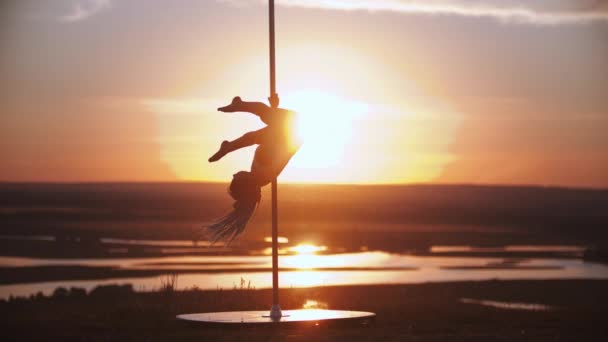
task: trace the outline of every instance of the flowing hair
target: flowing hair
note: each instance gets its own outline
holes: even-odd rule
[[[243,171],[234,174],[229,189],[229,195],[235,200],[232,211],[205,227],[205,233],[211,245],[219,241],[221,241],[228,245],[239,235],[242,233],[251,218],[261,199],[261,188],[252,173]]]

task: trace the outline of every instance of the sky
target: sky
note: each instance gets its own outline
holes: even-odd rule
[[[277,84],[282,106],[300,112],[300,130],[306,141],[279,179],[285,182],[341,183],[444,183],[511,184],[607,188],[608,180],[608,1],[576,0],[502,1],[420,0],[276,0]],[[266,1],[250,0],[71,0],[37,1],[3,1],[0,6],[0,150],[2,158],[0,180],[17,182],[178,181],[230,181],[232,174],[250,167],[253,148],[238,151],[211,165],[207,161],[222,142],[263,126],[256,117],[244,113],[224,114],[215,110],[238,95],[247,100],[264,101],[268,95],[268,37]]]

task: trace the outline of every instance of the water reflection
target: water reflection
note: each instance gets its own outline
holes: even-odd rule
[[[41,235],[0,235],[0,240],[6,240],[27,241],[56,241],[56,240],[55,236]]]
[[[548,311],[557,309],[552,306],[542,304],[532,303],[510,302],[506,302],[489,300],[483,300],[467,298],[461,298],[460,302],[467,304],[474,304],[496,308],[501,309],[513,310],[536,311]]]
[[[283,248],[278,248],[278,254],[282,255],[291,254],[313,254],[321,252],[326,252],[329,248],[326,246],[320,246],[308,243],[298,244],[299,245]],[[272,247],[268,247],[263,250],[261,254],[266,255],[272,255]],[[280,240],[279,238],[279,243],[281,243]],[[256,254],[255,252],[252,254]],[[264,241],[268,242],[267,240]]]
[[[494,247],[482,247],[463,245],[449,245],[447,246],[440,245],[436,246],[431,246],[430,251],[432,253],[438,254],[447,253],[467,253],[471,254],[480,253],[502,253],[506,252],[533,253],[537,252],[548,253],[560,253],[572,255],[580,255],[585,252],[587,246],[571,245],[510,245]]]
[[[313,254],[319,252],[323,252],[327,250],[327,246],[318,246],[311,244],[299,244],[299,245],[287,248],[288,251],[293,252],[297,254]]]
[[[315,300],[307,299],[305,303],[303,304],[302,309],[308,309],[306,310],[315,309],[327,309],[329,308],[327,303],[325,302]]]
[[[284,269],[280,274],[280,283],[283,288],[340,285],[400,284],[411,283],[499,279],[608,279],[608,265],[585,262],[579,259],[551,258],[535,258],[531,259],[511,258],[419,256],[381,252],[361,252],[340,254],[308,254],[286,255],[280,258],[280,267]],[[57,286],[92,288],[100,284],[121,283],[131,283],[136,290],[154,290],[160,288],[160,278],[156,276],[133,278],[128,272],[132,270],[148,270],[161,273],[179,273],[179,288],[230,289],[243,278],[258,288],[271,288],[270,257],[257,255],[251,256],[187,256],[144,258],[84,259],[46,259],[7,257],[0,257],[0,263],[7,269],[14,267],[41,266],[70,266],[109,267],[120,270],[122,278],[117,278],[110,273],[104,276],[108,280],[58,281],[8,285],[0,286],[0,298],[6,298],[10,295],[28,295],[40,291],[49,295]]]
[[[211,245],[206,241],[196,241],[196,245],[192,240],[153,240],[131,239],[105,238],[101,238],[99,242],[106,244],[134,245],[137,246],[152,246],[175,247],[191,247],[194,245],[201,246],[205,246],[207,247]]]

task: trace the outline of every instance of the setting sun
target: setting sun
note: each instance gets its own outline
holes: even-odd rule
[[[0,314],[3,318],[3,340],[217,340],[405,340],[608,340],[608,210],[608,100],[608,1],[572,0],[182,0],[178,1],[104,0],[8,1],[2,2],[1,112],[0,225]]]
[[[345,100],[335,95],[310,90],[291,93],[284,96],[282,102],[286,108],[294,108],[298,113],[296,130],[299,140],[304,142],[300,150],[293,159],[292,163],[293,167],[316,168],[322,168],[341,163],[344,152],[353,138],[355,121],[365,115],[368,111],[368,107],[363,104]]]

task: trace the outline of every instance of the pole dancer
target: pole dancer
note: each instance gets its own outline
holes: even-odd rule
[[[233,175],[233,179],[229,187],[229,192],[235,201],[231,212],[206,227],[206,233],[211,243],[221,241],[228,244],[242,233],[254,212],[261,198],[261,187],[271,183],[282,171],[301,145],[295,132],[296,113],[287,109],[270,107],[261,102],[247,102],[236,96],[229,105],[218,108],[218,111],[229,113],[238,112],[247,112],[258,116],[267,126],[259,130],[246,133],[233,141],[223,141],[219,149],[213,156],[209,158],[209,162],[216,162],[229,153],[248,146],[257,145],[250,171],[240,171]]]

